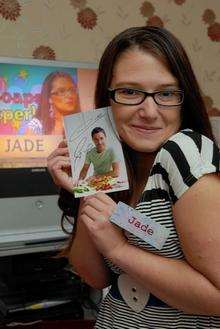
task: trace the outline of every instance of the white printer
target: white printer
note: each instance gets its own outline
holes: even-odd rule
[[[27,253],[56,250],[61,249],[66,243],[68,238],[68,234],[64,233],[61,227],[61,219],[62,213],[57,204],[58,195],[42,195],[40,196],[21,197],[11,198],[4,198],[0,199],[0,257],[3,256]],[[72,225],[67,223],[65,229],[69,231],[72,229]]]

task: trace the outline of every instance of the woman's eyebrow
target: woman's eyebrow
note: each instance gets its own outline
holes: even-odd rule
[[[126,81],[122,81],[120,82],[115,84],[115,87],[120,87],[118,88],[123,87],[139,88],[138,87],[140,88],[141,84],[133,82]]]
[[[170,88],[176,87],[174,88],[179,88],[179,87],[178,83],[174,82],[172,83],[168,83],[160,84],[156,87],[161,88],[169,88],[172,87]]]
[[[143,85],[140,83],[131,82],[127,81],[123,81],[115,84],[115,88],[121,88],[119,87],[130,88],[143,89]],[[167,83],[160,83],[156,85],[154,89],[167,88],[179,88],[178,83],[176,82],[171,82]]]

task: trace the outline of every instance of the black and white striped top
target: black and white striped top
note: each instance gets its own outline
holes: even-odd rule
[[[145,214],[171,230],[169,237],[161,250],[158,250],[139,238],[128,232],[126,233],[129,243],[151,252],[165,257],[177,259],[183,259],[184,255],[181,249],[180,243],[173,220],[172,210],[172,206],[182,195],[191,186],[201,177],[205,174],[210,173],[219,172],[220,164],[220,156],[219,151],[213,142],[206,137],[190,130],[186,129],[172,136],[160,149],[156,157],[146,186],[140,201],[136,208],[140,212]],[[158,328],[162,329],[169,328],[220,328],[220,317],[199,316],[193,315],[187,315],[180,311],[169,307],[163,307],[147,306],[140,313],[136,313],[121,300],[115,299],[109,292],[102,304],[95,328],[98,329],[131,329]],[[113,264],[107,261],[108,266],[116,273],[121,273],[121,270]]]

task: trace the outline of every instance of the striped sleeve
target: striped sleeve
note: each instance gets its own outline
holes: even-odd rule
[[[169,192],[172,202],[175,203],[187,189],[195,183],[202,176],[209,173],[219,172],[220,160],[220,155],[219,150],[213,141],[202,135],[190,130],[186,130],[178,133],[168,140],[159,153],[158,161],[159,159],[159,165],[166,174],[166,182],[169,186]]]

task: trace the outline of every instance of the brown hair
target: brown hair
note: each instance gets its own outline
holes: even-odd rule
[[[50,111],[50,104],[49,102],[52,86],[53,81],[57,78],[63,77],[70,80],[74,83],[72,79],[71,75],[65,72],[57,71],[50,73],[45,79],[43,83],[40,98],[40,102],[37,111],[36,117],[41,121],[43,128],[43,134],[50,134],[54,128],[55,120],[53,116],[51,116]],[[79,98],[78,100],[78,108],[79,106]]]

